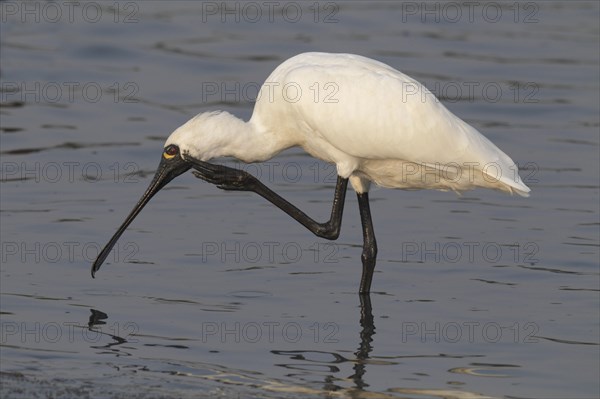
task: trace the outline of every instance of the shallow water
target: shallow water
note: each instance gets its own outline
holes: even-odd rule
[[[597,398],[599,394],[599,125],[598,3],[556,1],[463,6],[459,3],[375,3],[305,3],[273,8],[266,3],[230,3],[225,11],[217,3],[125,2],[68,6],[63,3],[1,2],[1,52],[1,342],[2,396],[187,397],[449,397]],[[355,295],[360,275],[361,232],[355,195],[348,196],[341,237],[336,243],[318,239],[255,195],[220,191],[186,173],[155,198],[126,233],[94,281],[88,273],[92,261],[146,187],[159,160],[163,140],[176,127],[201,110],[224,109],[248,118],[257,87],[278,63],[296,53],[312,50],[357,53],[381,60],[422,81],[457,114],[482,131],[520,165],[522,179],[534,190],[528,199],[478,189],[460,197],[446,192],[373,190],[370,198],[380,254],[369,302]],[[318,220],[328,217],[335,179],[333,168],[292,149],[265,164],[242,166]]]

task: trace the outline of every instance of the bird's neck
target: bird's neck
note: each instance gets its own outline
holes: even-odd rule
[[[283,139],[282,136],[266,128],[254,120],[246,122],[228,113],[222,113],[221,132],[214,132],[219,138],[221,144],[217,150],[213,157],[233,157],[244,162],[259,162],[269,159],[281,151],[294,145],[294,143]]]

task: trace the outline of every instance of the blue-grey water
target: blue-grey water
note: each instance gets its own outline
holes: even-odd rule
[[[295,397],[418,398],[597,398],[599,394],[599,36],[599,5],[596,1],[508,2],[275,2],[4,2],[0,2],[1,278],[0,376],[2,397],[217,397],[266,398]],[[356,198],[349,192],[341,237],[335,242],[320,240],[255,194],[224,192],[185,173],[159,193],[128,230],[94,280],[89,265],[146,188],[159,161],[164,138],[197,112],[221,108],[248,119],[258,87],[280,62],[303,51],[353,52],[383,61],[423,82],[454,112],[480,130],[519,163],[523,180],[533,189],[530,199],[481,190],[465,193],[373,189],[371,206],[380,251],[370,302],[357,296],[362,238]],[[248,166],[235,162],[320,221],[329,216],[335,178],[334,168],[293,149],[266,163]]]

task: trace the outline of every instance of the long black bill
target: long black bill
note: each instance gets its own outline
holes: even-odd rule
[[[155,175],[148,188],[126,219],[100,253],[92,266],[91,273],[92,277],[95,277],[95,274],[101,266],[108,256],[110,252],[122,234],[153,196],[172,180],[191,168],[190,164],[182,159],[178,155],[168,160],[163,156]]]

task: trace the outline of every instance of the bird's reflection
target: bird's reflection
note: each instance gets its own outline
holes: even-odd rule
[[[341,371],[339,366],[344,363],[353,363],[353,373],[349,378],[354,384],[353,390],[361,391],[369,386],[364,379],[366,372],[366,367],[369,362],[369,358],[373,348],[372,343],[375,332],[374,318],[372,312],[371,300],[369,294],[359,295],[360,301],[360,341],[354,358],[349,358],[335,352],[292,350],[272,350],[273,354],[287,356],[291,359],[319,363],[322,370],[327,370],[331,373],[337,373]],[[337,383],[342,379],[333,375],[327,375],[322,382],[324,391],[336,391],[341,388]],[[296,364],[279,364],[277,365],[291,370],[302,370],[307,371],[306,365],[302,365]],[[320,355],[320,357],[325,354],[331,356],[331,360],[327,362],[327,365],[323,365],[323,361],[316,361],[309,358],[312,355]],[[314,367],[310,367],[310,374],[313,375]]]
[[[101,326],[106,324],[105,320],[109,317],[107,314],[101,311],[94,309],[90,309],[91,313],[88,322],[88,329],[89,331],[99,335],[105,335],[111,338],[114,341],[108,343],[104,345],[96,345],[91,347],[98,349],[107,349],[112,352],[115,352],[119,355],[131,355],[125,352],[118,348],[112,348],[115,346],[121,345],[128,342],[126,339],[117,335],[105,332],[95,326]]]
[[[372,313],[372,309],[370,297],[367,293],[367,295],[359,295],[360,299],[360,324],[361,328],[360,335],[360,341],[358,349],[355,353],[356,359],[354,367],[354,373],[351,377],[354,382],[356,388],[361,389],[368,387],[368,385],[364,382],[363,377],[366,372],[366,366],[369,355],[373,348],[371,344],[372,340],[372,337],[375,333],[374,319]]]
[[[91,309],[90,308],[91,314],[88,321],[88,329],[92,330],[93,327],[97,325],[104,325],[106,324],[105,320],[109,317],[106,313],[99,311],[95,309]]]

